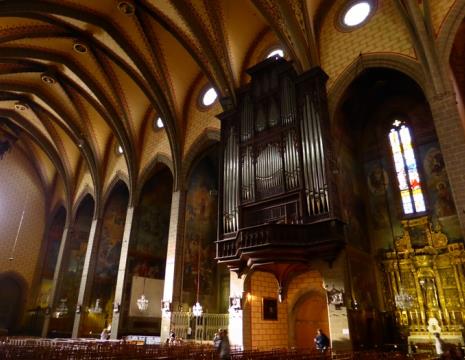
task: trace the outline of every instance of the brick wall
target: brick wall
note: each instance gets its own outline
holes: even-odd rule
[[[220,129],[220,121],[215,116],[223,111],[218,100],[211,106],[205,109],[199,106],[199,97],[204,94],[201,92],[207,87],[208,82],[204,80],[198,82],[198,84],[194,87],[188,108],[186,119],[185,139],[183,149],[183,160],[186,156],[191,146],[202,134],[205,128]]]
[[[156,130],[153,129],[152,122],[149,122],[143,140],[143,145],[141,151],[140,159],[139,176],[144,173],[145,169],[150,165],[153,160],[158,154],[163,154],[172,160],[171,150],[169,140],[166,132],[164,129]]]
[[[441,26],[448,12],[452,6],[454,4],[455,0],[443,0],[439,1],[438,0],[434,1],[430,1],[431,13],[432,20],[434,29],[436,34],[438,34]]]
[[[15,272],[24,278],[30,290],[33,279],[45,227],[45,196],[38,177],[25,156],[15,148],[0,161],[0,228],[2,232],[0,240],[0,272]],[[17,242],[13,261],[9,261],[22,213],[25,203],[25,214]]]
[[[328,87],[330,87],[335,80],[344,70],[349,65],[354,61],[356,61],[360,53],[373,53],[378,52],[383,53],[388,52],[393,53],[397,53],[415,58],[415,56],[408,32],[397,10],[393,1],[389,1],[379,0],[377,10],[371,19],[362,27],[349,32],[341,32],[335,26],[335,20],[341,7],[345,1],[337,0],[331,8],[321,26],[319,42],[320,50],[321,65],[324,70],[329,76]]]
[[[270,349],[288,346],[288,315],[287,302],[278,303],[278,320],[263,320],[263,298],[272,298],[277,299],[278,284],[276,279],[272,274],[263,272],[254,272],[251,277],[251,295],[249,301],[249,306],[251,306],[251,332],[252,348],[266,349]]]
[[[109,149],[106,150],[110,152],[109,159],[107,163],[106,170],[104,177],[104,183],[102,193],[104,194],[107,192],[108,188],[112,182],[116,173],[120,171],[127,176],[128,172],[124,155],[118,155],[115,150],[116,143],[113,140]]]

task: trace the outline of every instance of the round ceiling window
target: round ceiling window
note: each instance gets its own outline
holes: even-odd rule
[[[213,87],[211,87],[207,89],[203,94],[201,102],[203,106],[207,107],[211,105],[216,101],[217,97],[217,93]]]
[[[268,53],[267,58],[276,57],[284,57],[284,51],[281,49],[276,49],[272,50],[272,51]]]
[[[341,30],[345,31],[349,31],[357,28],[365,24],[370,18],[373,14],[376,7],[376,0],[368,0],[362,1],[358,0],[354,0],[346,3],[342,9],[339,15],[338,20],[338,26]]]
[[[158,117],[155,121],[155,127],[156,129],[160,129],[164,127],[164,124],[162,119],[160,118],[162,117]]]

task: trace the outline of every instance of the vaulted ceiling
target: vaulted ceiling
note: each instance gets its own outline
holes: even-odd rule
[[[99,0],[4,0],[0,2],[0,118],[6,119],[1,125],[5,133],[15,125],[22,129],[17,144],[34,164],[46,189],[51,189],[58,180],[62,181],[67,199],[75,198],[79,180],[90,175],[95,193],[102,191],[108,164],[113,156],[115,146],[121,145],[130,184],[136,185],[140,171],[144,133],[151,128],[155,116],[163,117],[175,173],[179,171],[188,121],[186,107],[195,84],[204,77],[215,87],[221,97],[230,97],[234,103],[234,90],[244,83],[244,71],[250,64],[254,49],[265,38],[271,38],[277,44],[281,44],[300,72],[318,63],[314,32],[322,0],[137,0],[131,1]]]

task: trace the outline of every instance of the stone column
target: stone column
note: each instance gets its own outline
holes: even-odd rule
[[[446,168],[457,211],[457,213],[461,226],[462,234],[465,234],[465,132],[460,117],[455,94],[452,91],[436,95],[429,99],[431,109],[437,134]]]
[[[52,316],[54,307],[56,305],[57,289],[58,281],[62,272],[63,257],[71,231],[69,226],[65,226],[62,236],[58,255],[53,278],[52,285],[48,302],[47,307],[51,310],[46,314],[43,325],[41,336],[46,337],[48,333],[50,321],[50,317]]]
[[[97,254],[96,251],[97,250],[99,230],[103,219],[99,218],[97,219],[93,219],[89,235],[86,252],[78,295],[77,306],[80,311],[78,312],[74,309],[76,311],[72,333],[72,338],[75,338],[79,336],[79,329],[83,313],[85,309],[83,305],[88,298],[92,283],[93,267],[94,269]]]
[[[168,240],[166,261],[163,300],[172,303],[172,311],[177,310],[177,306],[180,302],[180,297],[182,290],[182,256],[183,248],[182,244],[184,224],[185,204],[186,192],[181,190],[173,192],[172,197],[170,217],[170,222]],[[163,311],[161,325],[161,341],[163,342],[169,335],[171,324],[171,312]]]
[[[114,300],[114,305],[112,321],[111,328],[111,339],[117,339],[118,335],[119,327],[121,323],[121,306],[124,289],[125,277],[126,274],[127,260],[129,249],[129,244],[131,235],[131,231],[133,222],[134,210],[134,206],[129,206],[127,210],[120,255],[115,293]]]
[[[243,349],[246,347],[251,349],[251,333],[250,325],[250,306],[245,310],[247,299],[242,296],[246,297],[244,286],[244,281],[245,275],[239,278],[236,273],[231,271],[230,274],[230,297],[242,297],[242,309],[240,310],[233,310],[229,311],[229,327],[228,332],[231,345]],[[245,320],[249,318],[249,322]]]

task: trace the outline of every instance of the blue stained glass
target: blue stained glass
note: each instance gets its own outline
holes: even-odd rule
[[[389,138],[391,146],[399,187],[403,209],[405,214],[410,214],[425,211],[426,209],[419,176],[417,169],[417,165],[411,141],[411,137],[409,128],[404,123],[399,126],[400,122],[396,120],[393,125],[394,125],[389,134]]]

